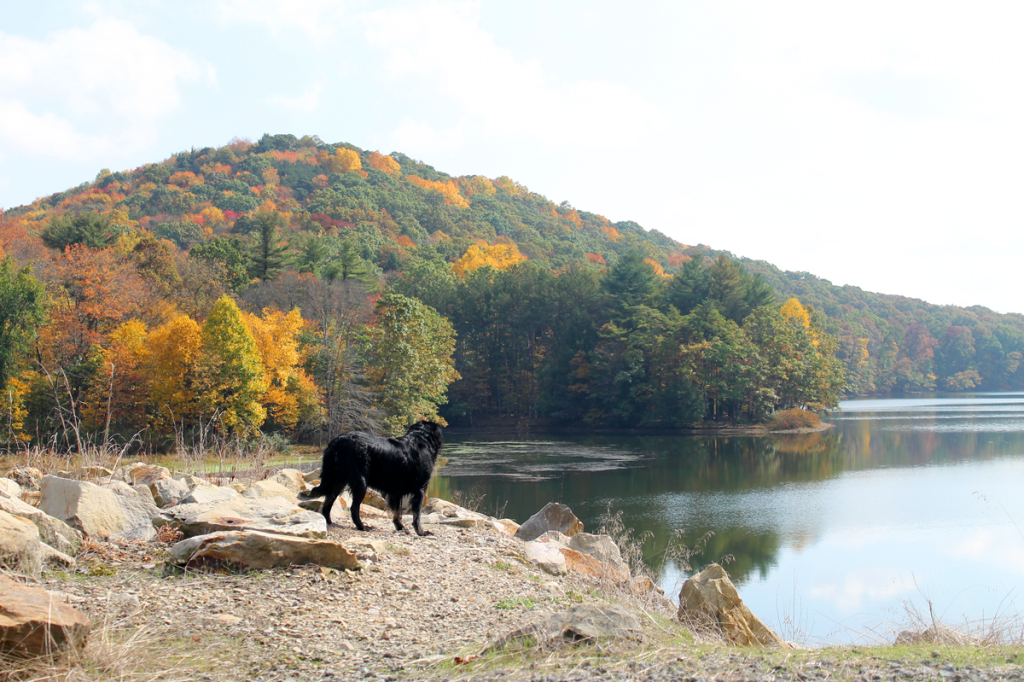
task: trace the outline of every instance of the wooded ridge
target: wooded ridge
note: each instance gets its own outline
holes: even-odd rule
[[[495,417],[634,428],[763,421],[778,409],[834,407],[841,394],[912,390],[1014,389],[1023,387],[1024,318],[870,293],[674,240],[656,232],[551,201],[507,177],[451,176],[399,153],[385,154],[308,137],[266,135],[256,143],[237,139],[222,148],[194,149],[128,172],[100,171],[95,181],[6,211],[0,221],[0,372],[2,439],[74,446],[79,439],[140,436],[155,445],[217,432],[248,437],[262,431],[305,437],[355,428],[397,430],[415,418],[443,418],[460,423]]]

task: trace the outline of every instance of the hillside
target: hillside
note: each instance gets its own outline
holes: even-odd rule
[[[687,246],[628,221],[620,222],[546,199],[507,177],[451,176],[399,153],[387,155],[304,136],[266,135],[256,143],[237,139],[225,147],[193,150],[129,171],[101,171],[95,181],[6,211],[0,224],[0,257],[11,256],[5,275],[24,302],[17,309],[49,321],[35,337],[25,319],[0,367],[0,381],[8,374],[8,432],[49,432],[64,410],[95,430],[170,429],[180,421],[171,408],[198,416],[220,396],[251,396],[218,417],[235,425],[296,431],[315,422],[352,427],[386,422],[393,429],[412,416],[441,415],[471,423],[474,415],[617,427],[679,427],[707,421],[761,421],[778,408],[834,405],[839,391],[949,390],[1021,388],[1024,376],[1016,371],[1024,350],[1024,318],[874,294],[697,246]],[[192,359],[168,356],[175,334],[194,339],[199,356],[209,352],[205,329],[217,305],[216,324],[246,328],[263,365],[244,388],[233,369],[217,381],[193,378]],[[394,395],[398,360],[389,355],[382,319],[402,330],[421,318],[431,320],[416,350],[419,365],[437,362],[415,391]],[[177,371],[143,399],[127,390],[146,373]],[[16,267],[30,264],[46,293],[13,281]]]

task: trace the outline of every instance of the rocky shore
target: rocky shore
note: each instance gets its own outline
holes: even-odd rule
[[[428,538],[394,531],[385,512],[364,506],[364,518],[375,530],[358,533],[342,508],[329,528],[302,530],[319,515],[298,506],[296,494],[313,479],[311,474],[283,472],[263,482],[214,481],[137,468],[63,474],[64,481],[20,479],[17,489],[0,481],[0,512],[25,521],[28,508],[69,512],[33,521],[51,529],[37,535],[65,549],[38,553],[19,569],[10,551],[4,554],[10,578],[23,588],[45,589],[51,600],[82,613],[91,628],[84,645],[59,648],[41,659],[5,659],[0,674],[21,679],[102,680],[505,680],[1021,680],[1024,651],[1010,646],[947,646],[927,638],[885,649],[844,648],[808,651],[788,646],[729,646],[726,633],[708,623],[679,622],[676,607],[620,559],[601,537],[583,532],[568,510],[554,508],[521,527],[512,520],[493,519],[436,499],[424,517]],[[52,491],[75,489],[111,501],[91,488],[111,491],[151,517],[149,527],[134,526],[127,512],[121,530],[88,514],[84,503],[53,505]],[[333,546],[335,569],[320,562],[291,565],[276,556],[292,549],[249,545],[237,542],[246,533],[282,535],[265,529],[267,523],[298,532],[290,537],[308,553],[307,541]],[[287,501],[287,508],[261,520],[253,511],[281,504],[271,499]],[[223,558],[224,547],[234,547],[230,562]],[[0,627],[10,612],[0,604]],[[195,539],[216,535],[220,544]],[[188,533],[193,549],[182,551]]]

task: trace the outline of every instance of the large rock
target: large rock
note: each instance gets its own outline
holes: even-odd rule
[[[619,548],[610,536],[581,533],[569,537],[558,531],[549,531],[537,538],[535,542],[556,544],[565,559],[566,566],[569,571],[600,579],[621,582],[627,581],[630,577],[628,568],[622,560]]]
[[[545,572],[554,575],[565,575],[568,571],[566,560],[557,543],[551,542],[542,542],[530,541],[525,544],[525,552],[527,560],[536,565]]]
[[[301,508],[281,497],[255,498],[236,497],[232,499],[201,504],[180,504],[164,510],[161,516],[153,522],[160,525],[167,523],[179,529],[188,537],[230,530],[254,530],[301,537],[322,538],[327,534],[326,522],[322,515]]]
[[[190,491],[195,486],[207,484],[209,483],[207,481],[191,474],[183,473],[175,473],[172,477],[176,480],[183,482]]]
[[[79,650],[85,644],[90,628],[89,620],[81,613],[69,606],[56,600],[45,590],[20,584],[4,577],[0,577],[0,651],[17,656],[36,656],[50,653],[69,644]]]
[[[558,531],[567,536],[571,536],[583,531],[583,524],[571,511],[568,506],[558,503],[549,503],[521,525],[514,537],[527,542],[535,539],[549,531]]]
[[[639,619],[623,606],[605,603],[585,603],[574,606],[567,611],[553,614],[541,614],[539,619],[506,635],[484,649],[486,653],[513,645],[542,646],[562,640],[577,643],[589,643],[599,640],[622,639],[642,639],[642,631]]]
[[[42,482],[42,494],[40,500],[40,509],[47,514],[66,522],[70,526],[94,539],[136,539],[147,541],[156,536],[152,521],[160,512],[152,502],[144,497],[141,491],[119,482],[112,488],[107,488],[83,481],[76,481],[53,476],[45,476]]]
[[[296,469],[287,468],[279,471],[268,480],[279,484],[291,492],[293,496],[297,495],[306,490],[306,483],[303,472]]]
[[[113,474],[111,470],[105,467],[98,465],[88,465],[80,468],[76,477],[81,480],[98,481],[109,481]]]
[[[306,472],[303,476],[304,482],[308,483],[312,483],[320,480],[322,469],[319,467],[309,472]]]
[[[354,570],[361,567],[356,555],[337,542],[321,539],[298,537],[249,530],[219,532],[192,537],[179,542],[172,547],[168,562],[174,565],[184,567],[211,562],[223,563],[242,568],[262,569],[295,565],[316,564],[329,568]]]
[[[155,505],[159,507],[168,507],[178,504],[183,497],[189,493],[189,488],[184,481],[171,478],[161,478],[152,483],[148,486],[153,498]]]
[[[296,494],[275,480],[269,479],[256,482],[249,486],[241,493],[243,497],[256,499],[277,497],[285,499],[293,503],[297,502]]]
[[[40,539],[49,546],[65,554],[72,556],[76,555],[83,539],[82,534],[62,521],[47,514],[18,498],[13,498],[0,494],[0,509],[12,515],[29,520],[37,527]]]
[[[193,504],[203,504],[240,498],[240,493],[232,488],[202,484],[194,487],[182,498],[178,501],[178,505]]]
[[[743,602],[725,570],[719,564],[712,564],[701,572],[685,581],[680,592],[677,617],[683,624],[710,624],[720,629],[726,641],[745,646],[787,646],[784,641],[757,618]]]
[[[0,494],[5,494],[10,497],[20,497],[23,491],[21,486],[15,481],[9,478],[0,478]]]
[[[38,529],[32,521],[0,510],[0,566],[16,571],[27,573],[37,573],[45,566],[70,567],[75,565],[74,559],[42,542]]]
[[[13,480],[26,490],[33,490],[38,491],[43,477],[42,473],[38,468],[27,466],[18,466],[9,471],[6,477]]]
[[[129,481],[134,485],[142,484],[147,486],[159,480],[172,478],[171,472],[165,467],[156,465],[142,464],[141,463],[132,466],[127,472]]]

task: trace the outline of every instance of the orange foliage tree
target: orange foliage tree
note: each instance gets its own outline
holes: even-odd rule
[[[411,174],[407,179],[413,184],[419,187],[429,190],[438,192],[443,195],[446,203],[459,208],[469,208],[469,203],[460,193],[458,186],[451,180],[444,182],[427,180]]]
[[[400,165],[389,155],[383,155],[376,151],[370,153],[368,160],[368,167],[390,174],[398,173],[401,169]]]

